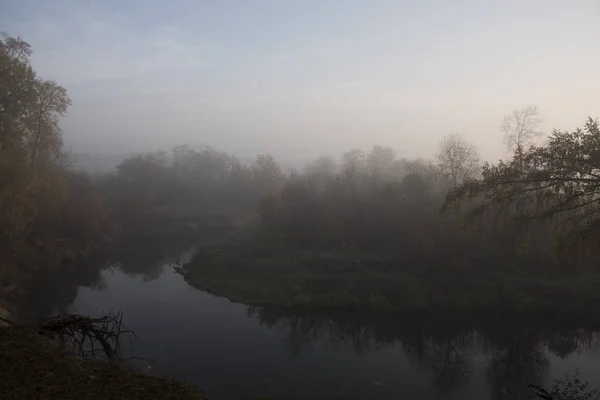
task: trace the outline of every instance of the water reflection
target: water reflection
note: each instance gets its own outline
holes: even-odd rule
[[[549,362],[545,352],[548,347],[548,338],[550,332],[539,329],[524,328],[519,330],[499,329],[492,327],[486,327],[481,330],[487,352],[491,357],[487,370],[487,378],[489,382],[491,393],[491,398],[495,399],[506,398],[507,393],[512,399],[527,398],[528,392],[526,388],[528,384],[543,384],[546,380]],[[595,335],[591,331],[590,336]],[[561,335],[559,332],[554,335]],[[577,342],[576,346],[581,345]],[[570,352],[563,356],[567,356]]]
[[[319,340],[326,340],[331,346],[348,345],[358,352],[378,350],[399,344],[407,357],[416,367],[427,369],[432,375],[431,383],[438,393],[445,395],[461,391],[468,386],[476,369],[474,362],[479,357],[483,362],[491,399],[516,399],[527,398],[532,394],[527,388],[528,384],[546,384],[549,363],[548,354],[564,358],[574,353],[589,352],[596,353],[600,347],[600,334],[591,330],[565,330],[539,323],[515,326],[489,321],[476,324],[468,320],[441,318],[424,320],[415,317],[380,320],[350,316],[339,316],[334,319],[323,315],[291,312],[281,309],[248,307],[248,315],[259,320],[260,324],[271,329],[280,329],[284,331],[284,346],[295,355],[308,350]]]
[[[343,392],[344,398],[513,399],[528,398],[527,384],[547,384],[549,378],[558,378],[580,366],[593,373],[599,367],[598,358],[590,361],[600,348],[600,338],[594,329],[572,329],[546,321],[475,321],[471,319],[409,316],[389,318],[365,317],[348,314],[310,312],[270,307],[266,308],[246,307],[193,289],[170,266],[186,262],[194,253],[193,248],[183,252],[184,243],[163,252],[143,246],[114,254],[63,267],[60,274],[49,270],[37,280],[22,299],[31,315],[44,316],[67,309],[76,298],[74,311],[98,315],[102,310],[123,309],[128,327],[135,330],[140,339],[137,356],[148,358],[165,357],[159,366],[163,373],[184,378],[204,388],[212,388],[219,398],[239,398],[254,392],[256,386],[268,380],[271,391],[297,398],[333,398]],[[159,355],[157,349],[168,349]],[[598,387],[600,383],[597,379],[592,385]]]
[[[115,268],[123,272],[130,277],[141,277],[143,281],[148,282],[158,279],[161,275],[166,267],[182,263],[189,262],[195,250],[188,241],[161,241],[152,246],[148,246],[146,243],[130,244],[114,254],[108,262],[108,266]]]
[[[12,300],[17,307],[23,319],[36,319],[52,315],[66,310],[76,297],[80,287],[88,287],[98,290],[106,289],[106,283],[103,278],[101,271],[107,267],[106,259],[90,257],[85,263],[69,263],[58,269],[46,269],[39,271],[34,279],[19,293]]]
[[[91,255],[79,261],[65,261],[60,267],[44,269],[37,272],[35,278],[18,294],[12,300],[17,306],[23,319],[38,319],[66,311],[68,307],[76,298],[80,288],[87,287],[97,290],[102,290],[106,289],[103,271],[113,268],[120,271],[133,278],[140,278],[145,282],[150,282],[159,278],[166,267],[188,262],[196,251],[196,246],[192,245],[189,240],[181,240],[171,241],[165,240],[152,246],[142,243],[129,243],[110,252]]]

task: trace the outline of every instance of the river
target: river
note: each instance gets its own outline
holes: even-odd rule
[[[296,314],[281,310],[252,308],[191,288],[175,270],[177,261],[184,262],[194,253],[190,250],[177,257],[160,261],[145,269],[144,263],[114,263],[78,285],[71,299],[61,296],[62,305],[53,306],[53,313],[66,310],[83,314],[99,315],[103,312],[122,310],[127,328],[136,332],[138,338],[132,350],[134,356],[145,358],[135,363],[150,372],[184,379],[206,390],[212,399],[251,399],[266,395],[283,399],[523,399],[534,392],[527,389],[528,383],[551,384],[552,380],[578,371],[582,380],[588,380],[592,387],[600,388],[600,333],[575,326],[562,326],[555,321],[475,321],[453,319],[400,317],[392,319],[364,318],[352,315]],[[47,307],[51,300],[40,295],[37,300]]]

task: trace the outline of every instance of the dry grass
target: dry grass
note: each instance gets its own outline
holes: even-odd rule
[[[97,400],[104,399],[206,399],[196,387],[175,380],[151,376],[123,364],[82,359],[60,349],[30,327],[0,327],[0,396],[3,400],[42,399],[57,399],[68,400],[93,399]]]

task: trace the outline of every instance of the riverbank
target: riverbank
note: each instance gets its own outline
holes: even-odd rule
[[[589,276],[543,275],[513,269],[493,270],[484,266],[470,266],[450,262],[444,265],[433,265],[410,263],[399,254],[391,252],[363,252],[349,249],[311,250],[291,248],[278,244],[244,238],[230,241],[201,249],[194,259],[179,270],[189,284],[195,287],[245,304],[257,306],[277,306],[316,309],[329,309],[381,314],[406,312],[483,315],[534,315],[573,318],[600,319],[600,275]]]
[[[92,398],[99,399],[195,399],[200,400],[206,397],[195,387],[176,380],[148,375],[132,367],[120,364],[82,359],[58,348],[29,327],[2,327],[0,331],[0,391],[3,399],[53,399],[76,400]]]

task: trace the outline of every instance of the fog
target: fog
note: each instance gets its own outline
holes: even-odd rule
[[[0,14],[0,80],[0,391],[6,398],[191,399],[520,399],[572,400],[598,398],[600,358],[600,158],[599,3],[595,1],[453,1],[198,1],[4,0]]]
[[[597,70],[600,5],[595,1],[465,1],[445,3],[435,1],[411,2],[388,0],[374,2],[354,0],[341,2],[301,1],[296,2],[182,1],[156,2],[52,1],[6,0],[0,18],[0,25],[13,36],[23,36],[34,48],[32,60],[42,78],[53,79],[66,87],[74,103],[62,123],[67,146],[77,152],[127,153],[171,148],[177,144],[210,145],[244,158],[265,152],[291,162],[305,162],[317,156],[380,144],[394,147],[402,157],[432,156],[437,142],[447,133],[458,132],[478,146],[485,159],[504,157],[499,124],[503,115],[526,104],[537,104],[545,118],[545,128],[575,126],[599,107]]]

